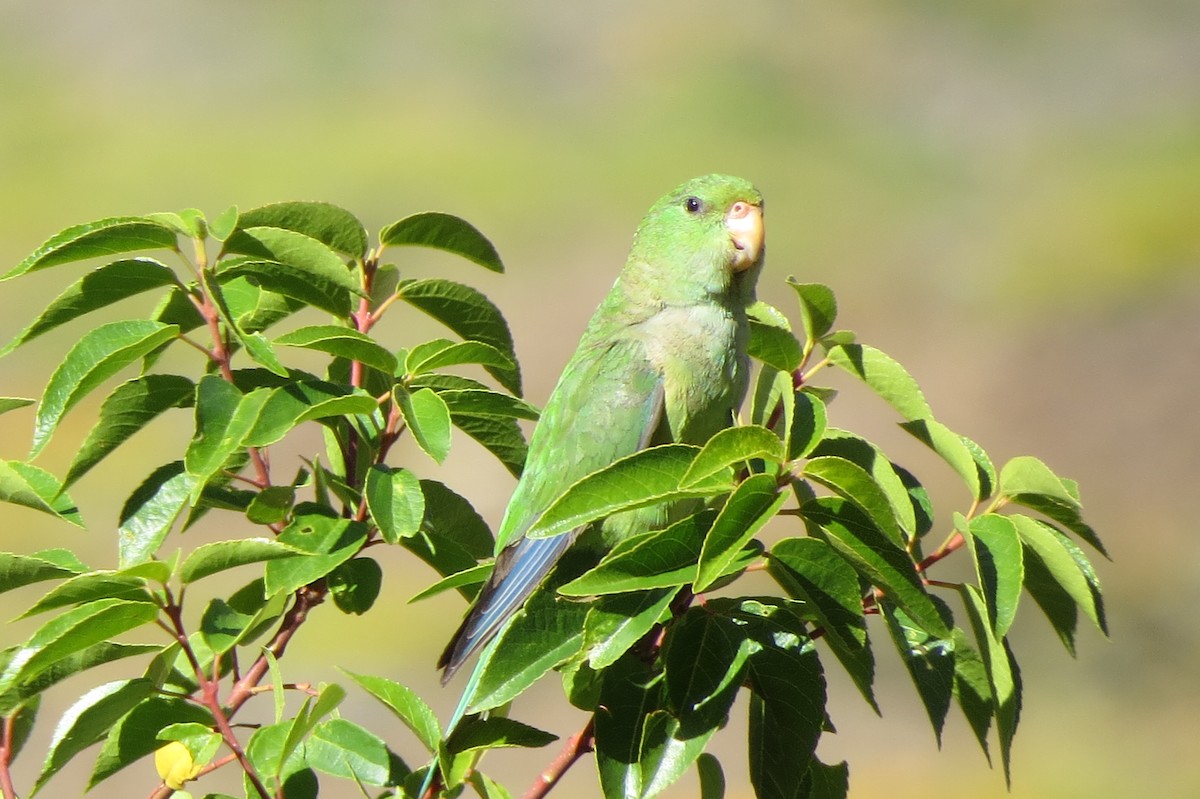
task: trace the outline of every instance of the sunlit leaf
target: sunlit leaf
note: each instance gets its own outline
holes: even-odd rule
[[[459,217],[439,212],[423,212],[408,216],[383,228],[380,232],[380,243],[385,246],[417,245],[443,250],[463,257],[494,272],[504,272],[499,255],[489,240],[473,226]]]

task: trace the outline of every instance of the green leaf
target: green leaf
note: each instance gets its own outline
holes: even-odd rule
[[[784,538],[771,548],[768,570],[788,595],[805,603],[804,611],[824,632],[822,638],[831,648],[867,702],[879,714],[879,709],[873,696],[874,658],[869,644],[867,627],[864,619],[862,593],[858,578],[851,566],[826,543],[816,538]]]
[[[116,599],[101,599],[64,612],[43,625],[19,648],[0,675],[0,694],[16,684],[30,680],[62,660],[118,634],[152,622],[157,614],[157,607],[150,603],[125,601]]]
[[[901,540],[906,541],[914,535],[917,528],[916,514],[908,488],[898,469],[879,448],[867,440],[842,430],[830,429],[825,432],[823,440],[812,451],[809,457],[834,456],[850,461],[870,475],[870,479],[883,494],[901,531]],[[862,508],[871,513],[867,507]],[[872,495],[877,492],[869,491]]]
[[[109,597],[132,601],[151,602],[152,598],[146,587],[144,579],[119,572],[104,570],[76,575],[44,593],[38,601],[18,618],[24,618],[53,609],[69,605],[75,605]]]
[[[154,691],[154,685],[145,678],[110,682],[89,690],[65,712],[54,730],[45,761],[31,794],[35,794],[76,755],[86,748],[102,739],[114,724]]]
[[[6,754],[10,761],[14,761],[26,744],[34,726],[40,706],[40,697],[36,697],[17,708],[6,722],[10,727],[10,736]]]
[[[240,227],[225,242],[224,251],[280,263],[293,268],[303,275],[310,275],[323,284],[333,285],[356,294],[362,294],[356,273],[350,270],[339,254],[322,242],[305,234],[273,226],[245,226],[246,215],[239,220]]]
[[[697,568],[697,575],[693,589],[697,594],[708,590],[726,570],[742,549],[775,514],[787,498],[787,494],[779,490],[775,476],[763,474],[751,476],[738,485],[725,503],[704,540]],[[772,440],[779,441],[772,435]]]
[[[209,223],[209,233],[211,237],[218,241],[225,241],[236,228],[239,220],[239,208],[235,205],[231,205],[222,212]]]
[[[482,799],[514,799],[509,791],[478,770],[473,770],[466,778]]]
[[[1025,547],[1026,556],[1032,555],[1039,559],[1045,570],[1051,576],[1103,633],[1107,634],[1107,623],[1105,618],[1098,579],[1080,550],[1062,533],[1044,522],[1020,515],[1005,516],[1014,525]]]
[[[1042,461],[1030,456],[1019,456],[1010,460],[1001,470],[999,480],[1000,493],[1004,496],[1011,497],[1027,494],[1041,496],[1076,509],[1080,507],[1078,496],[1071,491],[1061,478],[1054,474]]]
[[[598,705],[605,710],[595,715],[595,750],[600,781],[605,799],[639,799],[644,796],[642,774],[639,766],[642,756],[642,740],[646,724],[650,716],[659,705],[659,686],[646,666],[631,656],[623,659],[604,673]]]
[[[843,555],[859,573],[881,589],[927,631],[940,638],[948,638],[950,633],[922,582],[908,553],[881,531],[875,523],[853,504],[838,498],[819,498],[805,502],[801,509],[809,533],[829,543]]]
[[[933,636],[911,620],[909,616],[889,602],[880,603],[881,611],[887,623],[888,631],[922,701],[939,745],[942,741],[942,733],[954,690],[955,670],[955,647],[953,641]],[[949,609],[935,597],[935,604],[945,614],[946,626],[952,624]]]
[[[1017,724],[1020,702],[1019,687],[1011,667],[1010,654],[1005,640],[994,635],[988,621],[985,601],[976,586],[964,584],[959,587],[976,640],[980,646],[992,693],[994,714],[1006,782],[1010,782],[1010,761],[1011,743]]]
[[[52,474],[36,466],[24,462],[0,460],[0,501],[22,506],[58,517],[82,528],[84,525],[74,502]]]
[[[157,737],[160,731],[172,724],[195,723],[212,728],[214,721],[206,710],[186,700],[150,695],[111,727],[94,765],[87,787],[92,788],[118,771],[155,751],[161,744]]]
[[[36,400],[28,398],[10,397],[0,397],[0,414],[2,414],[34,404]]]
[[[193,501],[198,498],[201,489],[207,481],[219,472],[231,455],[243,448],[243,442],[257,422],[264,406],[271,393],[268,389],[258,389],[243,395],[235,386],[218,376],[210,374],[202,377],[196,388],[195,413],[196,436],[189,444],[184,461],[186,471],[197,479],[192,494]]]
[[[279,540],[258,537],[206,543],[196,548],[185,558],[180,570],[180,581],[187,584],[219,572],[249,564],[303,555],[303,551]]]
[[[369,336],[350,328],[333,325],[312,325],[295,330],[278,337],[274,341],[275,345],[307,348],[346,358],[352,361],[358,361],[391,375],[398,368],[395,356],[377,343]]]
[[[0,552],[0,593],[34,583],[57,578],[74,576],[84,570],[59,563],[41,553],[35,553],[28,555]]]
[[[486,581],[493,567],[492,562],[486,562],[450,575],[438,581],[414,595],[407,602],[411,604],[435,596],[447,590],[464,588],[470,586],[479,586]],[[471,600],[477,591],[465,594]]]
[[[335,604],[343,613],[361,615],[371,608],[379,594],[382,580],[382,570],[377,562],[371,558],[359,557],[342,564],[331,572],[327,581]]]
[[[1109,557],[1106,549],[1093,528],[1083,520],[1078,505],[1065,503],[1040,494],[1018,494],[1009,498],[1011,502],[1039,512],[1076,535],[1106,557]]]
[[[988,513],[970,520],[969,525],[955,525],[960,531],[966,532],[986,606],[987,616],[995,637],[1000,640],[1006,635],[1015,617],[1024,578],[1022,547],[1015,524],[1010,518],[992,513]]]
[[[441,728],[434,713],[424,701],[413,691],[400,683],[385,678],[357,673],[341,669],[361,687],[381,702],[399,718],[416,736],[429,752],[436,753],[441,739]]]
[[[953,632],[954,664],[954,695],[977,741],[990,764],[991,760],[988,748],[988,733],[994,713],[992,692],[985,664],[979,653],[968,643],[965,633],[956,627]]]
[[[895,472],[886,461],[880,465],[880,473],[895,479],[897,488],[889,494],[874,477],[857,464],[843,457],[831,456],[813,457],[805,466],[803,476],[828,488],[849,501],[870,517],[875,526],[882,530],[895,545],[902,548],[907,540],[904,532],[897,520],[895,507],[901,502],[906,502],[911,513],[911,507],[905,490],[902,497],[895,496],[899,490],[903,490],[903,486]]]
[[[715,512],[706,511],[682,519],[664,529],[637,535],[622,541],[594,568],[558,589],[562,595],[581,597],[681,586],[695,581],[697,565],[704,539],[716,516]]]
[[[454,389],[440,390],[435,386],[431,386],[447,404],[452,417],[473,416],[496,417],[510,419],[524,419],[536,421],[539,416],[537,409],[520,399],[504,394],[484,389]],[[429,385],[423,381],[420,385]]]
[[[0,716],[8,716],[19,706],[26,703],[50,687],[67,678],[97,666],[123,658],[141,655],[160,650],[160,646],[123,644],[103,641],[60,659],[30,678],[21,681],[0,695]]]
[[[246,510],[247,520],[255,524],[268,525],[281,522],[286,519],[295,503],[295,488],[291,486],[268,486],[255,494]]]
[[[122,568],[149,560],[159,548],[182,511],[189,504],[192,493],[199,486],[197,478],[185,472],[183,461],[173,461],[154,470],[130,495],[121,509],[117,533],[119,564]]]
[[[753,459],[764,459],[777,464],[783,462],[785,455],[782,441],[770,430],[762,426],[748,425],[725,428],[714,434],[704,446],[680,481],[680,488],[686,488],[719,477],[723,478],[728,468]]]
[[[748,659],[754,648],[742,625],[724,616],[693,608],[672,624],[665,646],[664,665],[664,680],[666,704],[680,720],[687,731],[692,734],[705,730],[714,730],[724,725],[731,706],[743,682]]]
[[[245,753],[272,795],[286,796],[290,799],[316,799],[318,788],[316,775],[305,764],[299,751],[288,750],[288,735],[292,728],[291,722],[286,721],[258,728],[250,737],[245,747]],[[258,792],[243,773],[244,795],[253,796]]]
[[[526,534],[532,538],[557,535],[621,511],[643,507],[665,501],[716,496],[732,489],[732,475],[727,471],[684,489],[680,484],[700,449],[689,445],[669,444],[645,449],[619,460],[577,481],[553,503],[531,527]],[[498,542],[499,547],[509,542]]]
[[[178,233],[190,239],[203,239],[207,234],[207,226],[202,212],[196,209],[185,209],[179,212],[157,212],[148,214],[146,218],[170,227]]]
[[[424,452],[438,463],[442,463],[448,454],[451,443],[451,419],[449,410],[444,400],[431,389],[423,388],[411,393],[398,385],[393,395],[415,440]]]
[[[70,227],[54,235],[14,268],[0,276],[0,282],[31,272],[65,263],[145,249],[176,249],[176,235],[170,227],[144,217],[114,217]]]
[[[398,294],[404,301],[428,314],[465,339],[482,342],[491,346],[507,357],[514,364],[512,369],[490,366],[484,367],[505,388],[520,397],[521,391],[521,379],[510,330],[500,310],[481,293],[471,287],[451,281],[438,279],[402,281],[398,287]]]
[[[963,479],[976,500],[982,500],[990,496],[996,483],[996,473],[991,461],[983,450],[971,440],[958,434],[931,418],[903,422],[899,425],[943,458]]]
[[[305,271],[301,271],[283,263],[246,256],[238,256],[221,261],[218,280],[224,283],[244,279],[265,291],[272,292],[325,311],[339,318],[349,317],[352,306],[350,289],[320,275]]]
[[[98,420],[72,461],[64,481],[64,486],[69,486],[86,473],[121,444],[159,415],[170,408],[189,407],[194,403],[195,385],[186,377],[164,374],[149,374],[131,380],[118,386],[103,402]]]
[[[62,418],[76,403],[110,377],[150,352],[179,335],[179,327],[148,320],[131,320],[105,324],[86,332],[71,349],[49,379],[38,408],[31,457],[36,456],[49,440]]]
[[[319,515],[300,515],[277,537],[278,541],[301,550],[306,554],[290,558],[268,561],[265,571],[265,585],[268,594],[290,593],[328,574],[357,553],[366,539],[367,529],[365,524],[345,519],[337,519]]]
[[[117,261],[97,269],[74,283],[53,300],[32,323],[0,350],[0,357],[48,331],[93,311],[154,288],[177,284],[177,279],[173,271],[158,261],[142,258]]]
[[[799,304],[802,326],[806,339],[806,352],[812,349],[816,342],[831,330],[837,314],[837,305],[835,295],[829,287],[818,283],[800,283],[790,276],[786,282],[795,290]]]
[[[364,784],[381,786],[397,784],[404,776],[405,768],[388,749],[384,741],[368,730],[346,719],[334,718],[316,725],[304,745],[305,760],[310,767],[333,776],[352,780]]]
[[[858,344],[840,344],[829,348],[827,356],[830,362],[860,379],[908,421],[932,417],[932,412],[915,380],[899,363],[881,351],[870,346]]]
[[[590,667],[597,671],[603,670],[614,663],[654,627],[667,612],[671,602],[680,590],[677,586],[604,597],[593,603],[587,615],[584,627],[585,649]]]
[[[404,468],[393,468],[382,465],[373,465],[368,472],[365,481],[365,496],[372,519],[388,543],[395,544],[402,538],[413,536],[419,531],[425,512],[425,497],[419,481],[413,473]]]
[[[488,239],[473,226],[461,218],[441,212],[424,212],[411,215],[387,226],[380,231],[380,241],[383,246],[417,245],[443,250],[463,257],[492,271],[502,273],[504,269],[497,251]]]
[[[823,438],[827,427],[827,408],[821,398],[806,389],[795,393],[794,398],[795,404],[788,445],[788,457],[793,459],[807,457]]]
[[[403,366],[408,375],[417,375],[452,366],[467,364],[477,364],[511,370],[516,366],[512,358],[489,344],[477,341],[468,341],[456,343],[445,339],[436,339],[416,346],[409,353]]]
[[[245,446],[263,447],[269,446],[283,439],[290,431],[303,422],[352,415],[371,415],[379,411],[376,399],[360,389],[353,389],[314,379],[305,379],[287,383],[272,389],[253,426],[242,442]]]
[[[814,757],[809,767],[802,789],[806,799],[846,799],[849,791],[849,770],[848,765],[845,761],[833,766],[824,764]]]
[[[305,235],[322,243],[333,250],[356,259],[365,256],[368,244],[368,236],[360,221],[349,211],[328,203],[316,202],[291,201],[265,205],[243,212],[237,220],[237,227],[241,229],[261,227],[280,228]]]
[[[802,359],[801,346],[794,336],[789,330],[771,325],[751,318],[749,325],[750,335],[746,350],[750,356],[781,371],[789,373],[798,367]]]
[[[699,799],[724,799],[725,793],[725,778],[718,757],[706,752],[698,756],[696,763],[700,786]]]
[[[454,754],[500,748],[541,748],[558,739],[558,736],[503,716],[492,716],[485,719],[474,717],[456,727],[446,744],[447,749]]]

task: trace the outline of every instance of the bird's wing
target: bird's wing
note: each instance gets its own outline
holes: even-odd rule
[[[641,344],[634,339],[582,346],[568,365],[546,405],[532,437],[524,471],[511,499],[497,539],[504,544],[492,573],[471,610],[439,660],[445,683],[465,660],[487,643],[530,595],[578,535],[579,530],[548,538],[526,539],[523,534],[564,491],[581,478],[645,447],[664,423],[662,375],[647,360]]]

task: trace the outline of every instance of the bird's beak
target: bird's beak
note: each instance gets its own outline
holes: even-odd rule
[[[738,201],[732,205],[725,217],[725,224],[735,248],[733,267],[735,272],[744,271],[758,262],[762,254],[764,242],[764,226],[761,206],[742,201]]]

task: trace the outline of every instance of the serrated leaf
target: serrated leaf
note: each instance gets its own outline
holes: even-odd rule
[[[1014,678],[1006,642],[993,634],[987,618],[987,609],[983,598],[975,586],[963,583],[959,588],[976,640],[980,646],[992,693],[993,710],[1006,782],[1010,782],[1010,763],[1011,743],[1017,725],[1019,704],[1019,686]]]
[[[416,736],[429,752],[436,753],[441,739],[441,728],[433,711],[415,692],[403,685],[390,679],[343,670],[348,675],[361,687],[381,702],[399,718]]]
[[[325,202],[290,201],[265,205],[243,212],[237,220],[238,228],[268,227],[285,229],[306,235],[334,250],[354,258],[360,258],[365,255],[368,244],[368,237],[360,221],[350,211]]]
[[[175,461],[157,468],[134,490],[124,503],[119,516],[118,543],[119,565],[123,568],[150,559],[162,544],[178,516],[189,503],[191,495],[198,486],[197,478],[185,471],[183,461]]]
[[[513,359],[491,345],[478,341],[453,342],[445,339],[437,339],[416,346],[409,353],[403,366],[404,370],[410,375],[417,375],[456,365],[474,364],[512,370],[516,367]]]
[[[269,486],[255,493],[246,511],[246,517],[251,523],[265,525],[275,524],[285,520],[295,502],[295,489],[291,486]]]
[[[397,784],[404,776],[402,762],[397,769],[394,763],[394,757],[383,740],[368,730],[346,719],[334,718],[317,724],[304,744],[304,754],[306,762],[310,767],[333,776],[354,780],[362,784],[382,786]]]
[[[70,350],[51,376],[38,406],[31,457],[36,456],[49,440],[64,415],[85,396],[110,377],[179,334],[179,327],[148,320],[133,320],[108,323],[87,332]]]
[[[363,523],[317,515],[298,516],[276,539],[305,553],[294,557],[269,561],[265,570],[265,585],[268,594],[290,593],[328,574],[357,553],[366,539],[367,529]]]
[[[786,282],[795,290],[799,304],[802,325],[806,338],[806,351],[811,350],[815,343],[831,330],[837,314],[837,305],[835,296],[829,287],[818,283],[800,283],[790,276]]]
[[[358,361],[391,375],[397,369],[397,361],[393,354],[378,344],[369,336],[350,328],[333,325],[313,325],[300,328],[278,337],[274,341],[275,345],[307,348],[346,358],[347,360]]]
[[[521,395],[521,379],[510,330],[500,310],[484,295],[471,287],[451,281],[438,279],[401,281],[396,291],[401,299],[428,314],[465,339],[488,344],[506,356],[514,365],[512,369],[491,366],[485,368],[505,388],[517,395]]]
[[[371,516],[386,541],[395,545],[401,538],[415,535],[420,528],[425,512],[425,496],[415,475],[406,469],[375,465],[367,473],[364,493]]]
[[[451,419],[449,410],[444,400],[431,389],[423,388],[410,392],[398,386],[393,395],[414,438],[423,451],[438,463],[442,463],[448,454],[451,443]]]
[[[541,748],[558,739],[556,735],[503,716],[492,716],[487,718],[474,717],[456,727],[446,744],[447,749],[454,754],[498,748]]]
[[[365,557],[358,557],[340,565],[328,575],[328,584],[335,604],[343,613],[361,615],[370,609],[379,595],[382,578],[382,569],[375,560]]]
[[[103,738],[112,725],[153,692],[154,685],[144,678],[110,682],[89,690],[65,712],[54,730],[45,761],[30,796],[35,794],[79,752]]]
[[[925,708],[939,746],[942,741],[942,733],[954,690],[955,648],[951,640],[937,638],[912,621],[904,612],[887,601],[880,605],[891,638]],[[945,614],[947,626],[952,623],[949,611],[940,600],[935,598],[935,603]]]
[[[803,503],[801,510],[810,535],[815,535],[835,547],[859,573],[881,589],[927,631],[940,638],[948,638],[950,633],[925,588],[908,553],[885,534],[857,506],[839,498],[820,498]]]
[[[584,627],[585,647],[590,668],[599,671],[613,664],[657,624],[680,589],[676,586],[605,597],[593,603],[586,618]]]
[[[1007,497],[1028,494],[1046,497],[1069,507],[1079,508],[1080,504],[1077,496],[1072,493],[1062,479],[1053,473],[1042,461],[1030,456],[1018,456],[1007,462],[1001,470],[999,480],[999,489],[1001,494]]]
[[[901,540],[906,541],[914,535],[917,528],[917,521],[912,499],[900,471],[879,448],[865,439],[842,430],[830,429],[825,431],[823,439],[810,453],[811,458],[834,456],[847,460],[861,468],[884,496],[894,515],[895,522],[899,525],[902,536]],[[859,505],[865,510],[872,512],[864,506]],[[854,499],[838,491],[841,495]]]
[[[899,363],[883,352],[870,346],[858,344],[840,344],[830,348],[826,356],[830,362],[860,379],[908,421],[932,417],[932,412],[917,383]]]
[[[719,477],[723,477],[728,468],[753,459],[764,459],[777,464],[785,460],[783,442],[770,429],[755,425],[728,427],[714,434],[696,456],[691,465],[680,481],[680,488],[686,488]]]
[[[98,419],[72,461],[64,481],[64,486],[69,486],[86,473],[121,444],[167,409],[190,406],[194,403],[195,385],[186,377],[164,374],[149,374],[131,380],[118,386],[102,403]]]
[[[223,260],[217,278],[222,282],[246,279],[263,290],[275,293],[325,311],[339,318],[349,317],[352,306],[350,289],[320,275],[298,270],[284,263],[245,256]]]
[[[325,283],[335,285],[354,294],[362,294],[356,273],[350,270],[340,255],[323,242],[302,233],[275,226],[246,226],[246,214],[239,221],[239,228],[225,241],[224,252],[241,254],[284,264]]]
[[[39,600],[18,618],[23,618],[64,606],[79,604],[105,598],[114,598],[132,601],[151,602],[153,598],[146,589],[145,580],[125,573],[105,570],[75,575],[44,593]]]
[[[298,425],[308,421],[326,419],[331,417],[374,414],[378,409],[377,401],[365,392],[314,379],[307,379],[288,383],[272,389],[251,429],[241,442],[246,446],[263,447],[279,442]]]
[[[905,546],[906,536],[897,519],[895,507],[901,502],[908,502],[906,490],[902,498],[895,496],[896,490],[891,495],[882,488],[876,478],[857,464],[843,457],[831,456],[823,456],[810,459],[804,468],[803,476],[822,485],[851,502],[871,518],[872,522],[899,548]],[[896,484],[902,491],[903,485],[888,464],[881,471],[896,479]]]
[[[602,559],[597,566],[558,589],[563,595],[583,597],[680,586],[693,582],[696,578],[696,569],[704,539],[716,516],[715,512],[705,511],[682,519],[664,529],[637,535],[622,541]]]
[[[160,646],[123,644],[107,641],[103,641],[61,658],[34,676],[21,681],[0,695],[0,716],[8,716],[17,707],[28,702],[46,689],[69,677],[95,667],[123,658],[141,655],[160,650]]]
[[[787,494],[779,490],[775,477],[765,474],[753,475],[738,485],[723,506],[704,540],[697,568],[697,574],[693,589],[697,594],[706,591],[716,582],[744,547],[775,514],[787,498]],[[772,440],[778,441],[772,434]]]
[[[794,459],[808,456],[824,437],[827,426],[827,409],[825,403],[819,396],[808,390],[804,390],[794,393],[794,410],[787,450],[788,457]]]
[[[16,684],[33,679],[59,661],[118,634],[152,622],[157,614],[157,607],[150,603],[125,601],[114,599],[102,599],[67,611],[45,623],[15,652],[0,676],[0,694]]]
[[[497,251],[488,239],[473,226],[459,217],[439,212],[424,212],[411,215],[385,227],[380,232],[380,243],[385,246],[417,245],[438,249],[458,255],[492,271],[502,273],[504,269]]]
[[[902,422],[900,426],[943,458],[966,483],[975,500],[982,500],[991,495],[996,483],[996,475],[994,467],[984,451],[974,442],[958,434],[931,418]]]
[[[694,734],[703,730],[714,730],[723,726],[734,699],[743,682],[747,662],[754,648],[742,625],[720,615],[693,608],[681,618],[674,621],[665,644],[664,665],[664,696],[667,706],[682,722],[684,729]]]
[[[995,637],[1000,640],[1006,635],[1015,617],[1024,578],[1022,547],[1016,527],[1010,518],[990,513],[972,519],[964,532],[969,532],[967,536],[990,623]]]
[[[279,540],[257,537],[207,543],[196,548],[185,558],[180,569],[180,581],[186,584],[223,571],[243,565],[303,555],[303,551]]]
[[[1107,634],[1107,625],[1100,596],[1099,583],[1081,551],[1060,532],[1044,522],[1020,515],[1015,514],[1005,517],[1014,524],[1027,553],[1035,554],[1049,574],[1074,601],[1103,633]]]
[[[113,217],[70,227],[52,236],[17,266],[0,276],[0,282],[31,272],[65,263],[144,249],[176,248],[176,237],[172,228],[145,217]]]
[[[844,761],[836,765],[827,765],[814,757],[809,766],[808,772],[802,787],[803,795],[807,799],[846,799],[849,791],[849,765]]]
[[[205,375],[197,385],[195,405],[195,438],[190,442],[185,454],[184,465],[188,473],[196,478],[192,494],[193,501],[198,498],[201,489],[207,481],[219,472],[231,455],[244,447],[243,442],[255,425],[271,392],[261,388],[244,395],[232,384],[215,375]]]
[[[859,580],[852,567],[827,544],[815,538],[784,538],[772,547],[767,569],[790,596],[805,602],[805,611],[824,632],[822,639],[829,645],[867,702],[879,714],[879,709],[873,696],[874,658],[869,644]]]
[[[176,284],[177,280],[173,271],[160,262],[145,258],[119,260],[98,268],[71,285],[53,300],[34,321],[0,350],[0,357],[25,343],[63,324],[95,310],[102,308],[151,289]]]
[[[522,400],[512,396],[484,389],[460,389],[438,390],[434,387],[449,409],[453,418],[464,416],[488,416],[512,419],[538,420],[539,415],[537,409]]]
[[[47,580],[74,576],[86,570],[62,564],[36,553],[28,555],[0,552],[0,593],[31,584]]]
[[[752,357],[778,370],[790,373],[798,367],[802,358],[801,346],[794,336],[789,330],[767,324],[752,318],[749,324],[750,336],[747,345],[747,353]]]
[[[617,512],[643,507],[665,501],[716,496],[732,489],[732,475],[727,472],[685,488],[679,486],[699,451],[697,447],[681,444],[668,444],[645,449],[617,461],[579,480],[558,498],[527,531],[529,537],[547,537],[563,533]],[[498,542],[499,547],[509,542]]]
[[[74,502],[52,474],[34,465],[18,461],[0,460],[0,501],[22,506],[55,516],[79,527],[84,525]]]

